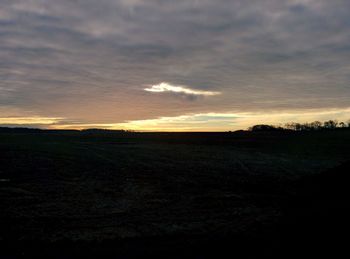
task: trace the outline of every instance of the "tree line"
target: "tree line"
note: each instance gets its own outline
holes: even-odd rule
[[[271,131],[282,130],[303,131],[328,130],[350,128],[350,120],[346,122],[341,121],[341,122],[336,121],[338,120],[327,120],[329,121],[319,122],[321,121],[316,121],[309,123],[301,123],[293,122],[287,123],[281,126],[270,125],[264,124],[255,125],[249,128],[248,129],[248,130],[253,131]]]

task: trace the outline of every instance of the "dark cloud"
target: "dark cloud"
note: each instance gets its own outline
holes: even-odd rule
[[[44,116],[61,117],[86,123],[108,123],[139,119],[155,118],[159,116],[173,116],[190,113],[252,111],[344,107],[350,107],[350,17],[350,1],[346,0],[264,0],[247,1],[211,0],[148,0],[118,0],[82,1],[60,0],[13,0],[0,2],[0,106],[2,111],[12,109]],[[172,94],[162,95],[144,93],[145,85],[154,85],[166,82],[175,85],[185,85],[192,89],[222,92],[220,96],[204,98],[178,98]]]

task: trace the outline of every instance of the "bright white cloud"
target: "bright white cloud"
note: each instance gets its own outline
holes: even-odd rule
[[[168,83],[164,82],[161,83],[157,85],[153,85],[149,88],[145,88],[144,90],[146,91],[158,93],[163,92],[169,92],[180,93],[189,95],[206,96],[212,96],[221,94],[220,92],[212,91],[195,90],[184,86],[172,85]]]

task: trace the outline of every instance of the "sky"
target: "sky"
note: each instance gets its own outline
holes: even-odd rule
[[[144,0],[0,0],[0,126],[13,126],[67,129],[100,128],[150,131],[223,131],[241,129],[260,123],[281,124],[292,121],[299,122],[334,119],[345,121],[350,119],[350,0]]]

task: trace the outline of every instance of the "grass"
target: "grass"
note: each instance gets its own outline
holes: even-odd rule
[[[97,241],[178,236],[230,234],[240,232],[256,234],[255,227],[277,221],[282,213],[278,204],[288,191],[284,188],[291,182],[309,175],[316,175],[349,159],[348,144],[350,140],[350,130],[341,131],[295,132],[185,133],[138,133],[86,134],[77,132],[7,133],[0,133],[0,180],[0,198],[1,224],[0,238],[3,242],[32,241],[58,242],[63,240],[78,241]]]

